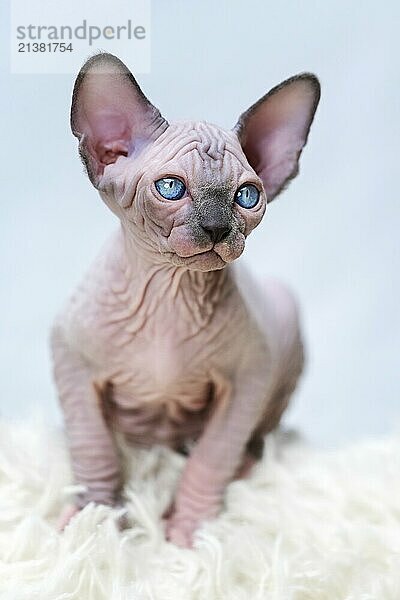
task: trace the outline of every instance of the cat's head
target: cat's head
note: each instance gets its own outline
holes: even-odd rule
[[[266,206],[297,173],[300,154],[305,144],[320,96],[320,85],[313,74],[303,74],[293,77],[274,88],[241,115],[235,127],[229,131],[204,122],[185,122],[169,124],[144,95],[128,68],[116,56],[102,53],[91,57],[83,66],[76,80],[72,99],[71,120],[72,131],[79,140],[79,150],[90,179],[106,203],[120,219],[127,235],[131,237],[140,252],[147,253],[151,259],[197,270],[208,271],[222,268],[243,253],[246,236],[261,222]]]

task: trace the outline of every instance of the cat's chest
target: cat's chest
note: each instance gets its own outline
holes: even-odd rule
[[[213,397],[212,374],[218,363],[218,345],[213,346],[210,342],[209,336],[214,327],[212,323],[205,329],[192,336],[177,321],[174,327],[167,325],[165,316],[164,322],[160,322],[153,327],[147,327],[136,333],[129,342],[113,354],[111,383],[112,387],[112,402],[116,426],[118,430],[137,435],[142,434],[147,439],[154,435],[154,440],[165,441],[172,436],[197,432],[207,415]]]
[[[115,382],[122,383],[129,382],[131,387],[142,392],[142,394],[148,393],[152,390],[169,390],[179,388],[183,381],[190,379],[193,383],[205,377],[209,364],[202,350],[202,343],[200,339],[182,339],[177,332],[149,332],[136,335],[132,341],[114,353],[113,362],[116,371]]]
[[[203,383],[207,378],[209,370],[218,366],[229,354],[229,338],[227,326],[228,313],[226,304],[215,309],[213,313],[198,315],[186,315],[182,308],[165,303],[152,314],[148,314],[142,323],[137,315],[114,325],[110,332],[109,338],[104,346],[104,360],[115,372],[114,380],[128,380],[132,386],[147,395],[151,391],[177,389],[185,382],[194,387],[199,383]]]
[[[201,429],[212,399],[212,384],[210,380],[209,362],[201,357],[201,348],[192,343],[188,344],[168,336],[155,335],[151,340],[144,336],[140,337],[119,356],[117,363],[118,369],[112,378],[112,404],[113,418],[116,429],[129,435],[135,443],[155,441],[170,443],[177,437],[196,433]]]
[[[174,296],[171,289],[162,296],[147,288],[145,293],[120,298],[108,293],[94,302],[90,299],[78,312],[78,318],[73,321],[70,331],[76,345],[84,349],[99,382],[112,385],[115,404],[128,409],[140,406],[168,406],[171,414],[178,411],[173,406],[183,406],[195,410],[204,406],[212,370],[227,371],[234,365],[238,350],[237,335],[243,317],[237,295],[232,293],[232,286],[223,286],[218,292],[218,301],[200,300],[191,288],[191,296],[188,290],[181,290]]]

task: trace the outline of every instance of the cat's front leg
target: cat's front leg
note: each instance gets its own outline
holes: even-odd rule
[[[75,483],[83,486],[84,491],[76,496],[73,504],[65,507],[61,512],[58,523],[58,529],[62,530],[79,510],[90,502],[114,506],[118,499],[118,494],[121,484],[121,477],[119,459],[112,435],[103,416],[101,390],[86,362],[66,345],[58,331],[54,331],[51,342],[54,364],[54,374],[60,402],[63,413],[67,440]]]
[[[194,533],[203,522],[217,516],[222,508],[224,494],[227,484],[234,479],[245,458],[246,445],[257,425],[264,414],[272,395],[272,377],[267,375],[267,368],[253,365],[247,369],[243,364],[243,369],[237,370],[233,383],[220,375],[216,376],[215,387],[215,409],[205,428],[203,433],[188,459],[178,486],[174,503],[166,522],[166,538],[180,546],[191,547]]]

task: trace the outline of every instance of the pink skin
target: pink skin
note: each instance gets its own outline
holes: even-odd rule
[[[274,89],[241,116],[233,132],[202,122],[168,123],[145,97],[127,68],[112,55],[101,54],[91,58],[79,73],[74,90],[71,118],[72,131],[80,139],[80,151],[90,179],[109,208],[117,215],[122,225],[104,249],[54,325],[51,338],[56,383],[64,417],[75,481],[87,490],[60,514],[59,529],[63,529],[77,511],[91,501],[113,506],[120,502],[121,468],[114,433],[120,431],[131,444],[144,447],[162,443],[178,450],[188,443],[192,446],[172,504],[166,512],[166,539],[190,548],[195,530],[206,520],[216,517],[222,507],[225,486],[236,477],[248,476],[264,435],[277,425],[302,370],[303,354],[296,305],[289,291],[277,282],[268,282],[261,292],[246,272],[231,263],[242,254],[247,236],[260,223],[267,205],[297,173],[299,156],[305,144],[319,97],[319,84],[314,76],[306,74],[290,79]],[[173,176],[184,183],[187,189],[181,199],[169,200],[160,195],[154,181]],[[244,184],[253,184],[259,191],[258,204],[245,209],[234,200],[237,189]]]

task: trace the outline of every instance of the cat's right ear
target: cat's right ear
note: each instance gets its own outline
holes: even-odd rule
[[[262,180],[269,201],[273,200],[298,173],[300,155],[307,141],[308,135],[320,97],[320,84],[315,75],[308,73],[302,73],[283,82],[271,90],[246,111],[241,116],[234,129],[237,134],[243,150],[249,163]]]
[[[90,179],[95,187],[99,186],[105,166],[115,162],[121,156],[129,156],[140,151],[145,146],[159,137],[168,128],[168,123],[144,95],[134,77],[125,64],[112,54],[100,53],[88,59],[81,69],[76,79],[73,93],[71,111],[71,128],[73,133],[79,140],[79,151]]]

